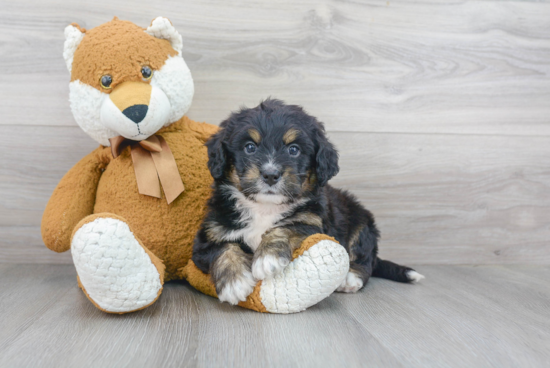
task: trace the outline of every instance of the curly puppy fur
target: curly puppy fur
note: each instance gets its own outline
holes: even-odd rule
[[[299,106],[285,104],[280,100],[268,99],[255,108],[244,108],[221,123],[221,130],[207,142],[210,171],[215,180],[205,219],[195,239],[192,259],[200,270],[211,274],[220,300],[234,304],[246,298],[253,285],[250,275],[256,280],[262,280],[278,273],[289,263],[293,252],[306,237],[318,233],[328,234],[336,239],[347,251],[350,257],[350,272],[337,291],[355,292],[364,286],[371,275],[406,283],[418,281],[422,276],[410,268],[377,258],[379,232],[376,227],[373,215],[350,193],[332,187],[326,183],[339,172],[338,153],[326,136],[323,124],[308,114]]]

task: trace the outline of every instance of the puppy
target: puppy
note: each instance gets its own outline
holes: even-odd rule
[[[269,99],[252,109],[244,108],[221,123],[221,128],[207,143],[209,159],[208,166],[215,181],[206,216],[196,236],[192,258],[197,267],[206,273],[210,273],[220,300],[235,304],[245,300],[259,280],[274,276],[290,263],[292,254],[306,237],[318,233],[328,234],[336,239],[349,253],[350,263],[349,273],[337,291],[344,292],[356,292],[364,286],[371,275],[406,283],[418,281],[424,277],[412,269],[377,258],[379,232],[376,227],[373,215],[350,193],[332,187],[326,183],[339,172],[337,151],[327,139],[323,125],[298,106],[285,104],[280,100]]]

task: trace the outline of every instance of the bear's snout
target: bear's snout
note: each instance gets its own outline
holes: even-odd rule
[[[133,121],[137,123],[133,118],[127,115],[126,111],[132,115],[145,109],[145,114],[150,103],[152,88],[150,84],[141,82],[127,81],[117,86],[112,92],[109,97],[116,107],[125,115]],[[146,116],[143,115],[140,121]]]

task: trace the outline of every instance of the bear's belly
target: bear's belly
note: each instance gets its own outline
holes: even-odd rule
[[[165,137],[173,152],[185,189],[169,206],[163,194],[161,199],[139,194],[129,148],[124,151],[120,156],[110,162],[102,175],[98,187],[94,213],[112,213],[124,218],[136,236],[142,243],[146,247],[162,260],[166,266],[166,281],[177,278],[177,270],[186,265],[192,255],[193,240],[206,211],[206,202],[210,194],[212,178],[207,168],[207,155],[205,147],[197,141],[192,141],[192,137],[179,137],[175,140]],[[183,143],[192,144],[196,149],[187,149],[183,152],[174,148]]]

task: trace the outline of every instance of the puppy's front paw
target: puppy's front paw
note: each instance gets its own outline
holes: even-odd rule
[[[338,292],[351,293],[355,293],[363,287],[363,282],[361,278],[353,272],[351,271],[347,273],[347,274],[341,285],[335,290]]]
[[[253,261],[252,268],[252,273],[255,279],[259,280],[263,280],[269,277],[271,277],[279,273],[288,265],[290,261],[288,259],[270,254],[266,254],[257,258]]]
[[[227,302],[233,305],[237,304],[241,301],[245,301],[249,295],[253,292],[256,282],[253,277],[251,272],[245,271],[243,274],[237,275],[223,285],[218,293],[218,297],[221,302]]]

